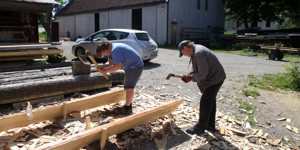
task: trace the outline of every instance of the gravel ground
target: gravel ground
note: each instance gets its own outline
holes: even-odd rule
[[[300,129],[300,118],[295,114],[299,114],[300,109],[300,96],[299,92],[285,91],[279,91],[275,92],[256,89],[260,94],[256,99],[250,97],[246,97],[240,92],[244,89],[253,90],[252,87],[247,86],[247,75],[257,75],[267,73],[274,73],[285,72],[283,65],[288,62],[284,61],[273,61],[269,60],[265,57],[251,56],[244,56],[221,53],[216,53],[226,72],[227,77],[218,95],[218,104],[217,109],[222,112],[237,118],[247,117],[239,112],[239,106],[237,99],[247,102],[256,107],[254,115],[257,122],[255,127],[265,129],[263,130],[269,133],[273,139],[279,139],[283,138],[288,139],[286,143],[296,146],[296,147],[300,145],[300,136],[286,128],[286,124]],[[145,68],[140,80],[139,81],[136,90],[146,94],[159,95],[166,96],[166,100],[174,100],[171,95],[178,95],[183,98],[193,107],[199,108],[199,101],[201,94],[195,83],[190,83],[186,84],[177,78],[165,79],[169,73],[181,75],[188,73],[191,68],[188,57],[179,58],[178,50],[160,48],[158,57],[145,64]],[[68,42],[63,44],[59,47],[64,50],[64,53],[67,58],[74,58],[70,55],[71,46],[74,42]],[[277,120],[279,118],[286,118],[291,119],[291,122],[281,122]]]

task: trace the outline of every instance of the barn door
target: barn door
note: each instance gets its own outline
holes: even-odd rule
[[[142,30],[142,9],[140,8],[138,9],[132,9],[132,29]]]

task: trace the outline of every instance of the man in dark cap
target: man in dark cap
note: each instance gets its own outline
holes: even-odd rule
[[[206,47],[202,46],[203,45],[194,44],[194,42],[188,40],[184,40],[179,44],[178,48],[180,52],[179,57],[184,56],[190,57],[190,63],[192,63],[192,72],[189,74],[183,76],[182,80],[186,83],[191,81],[196,82],[202,94],[200,101],[200,115],[198,123],[193,127],[186,130],[188,134],[195,134],[200,135],[204,133],[204,129],[212,132],[216,131],[215,125],[216,103],[216,96],[226,77],[225,72],[221,64],[218,59],[213,52]]]

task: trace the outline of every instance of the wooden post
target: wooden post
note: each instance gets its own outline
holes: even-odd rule
[[[107,137],[107,128],[103,128],[102,132],[101,133],[100,144],[101,150],[103,150],[105,146]]]
[[[63,116],[64,122],[66,122],[67,116],[67,103],[65,102],[63,102]]]
[[[85,120],[86,122],[86,130],[90,129],[91,128],[90,123],[90,116],[87,116]]]

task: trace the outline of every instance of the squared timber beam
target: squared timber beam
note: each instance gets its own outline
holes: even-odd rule
[[[53,119],[75,111],[81,111],[101,106],[117,102],[126,99],[126,94],[124,89],[120,87],[115,87],[117,88],[112,88],[111,90],[103,92],[87,97],[66,102],[63,104],[61,104],[53,106],[46,106],[45,108],[41,109],[36,109],[32,110],[33,117],[32,121],[28,119],[26,113],[19,113],[1,117],[0,120],[0,132],[8,130],[13,128],[26,126],[30,124],[40,122],[40,121]]]
[[[125,131],[132,128],[149,122],[149,121],[153,121],[165,115],[169,114],[175,110],[184,100],[182,99],[177,99],[179,100],[172,101],[160,106],[158,106],[149,110],[120,119],[107,124],[90,129],[69,137],[64,140],[51,143],[44,145],[40,147],[36,148],[36,150],[62,150],[69,149],[67,150],[79,149],[91,143],[100,139],[101,139],[101,134],[104,130],[106,136],[108,137]]]

